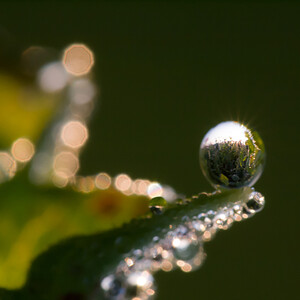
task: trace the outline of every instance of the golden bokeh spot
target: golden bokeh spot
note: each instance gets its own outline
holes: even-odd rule
[[[72,148],[78,148],[83,146],[87,140],[88,136],[88,131],[86,126],[82,123],[78,121],[70,121],[64,125],[62,129],[61,138],[64,144]]]
[[[181,267],[181,269],[182,271],[187,273],[188,272],[192,271],[192,266],[190,264],[186,263]]]
[[[111,177],[106,173],[100,173],[96,176],[95,180],[95,184],[98,189],[104,190],[109,188],[111,184]]]
[[[16,164],[15,160],[13,158],[9,153],[5,152],[0,152],[0,183],[11,178],[15,175],[17,167]]]
[[[86,46],[83,44],[75,44],[70,46],[65,50],[63,59],[63,63],[65,68],[67,72],[73,75],[78,76],[87,74],[91,69],[94,63],[94,56],[90,49]]]
[[[128,191],[130,188],[132,184],[132,180],[131,179],[128,175],[124,174],[120,174],[115,178],[115,182],[114,182],[116,189],[122,192]]]
[[[173,268],[173,266],[171,262],[167,260],[165,260],[162,262],[161,269],[162,267],[163,271],[168,272],[172,270]]]
[[[52,177],[52,181],[55,186],[59,188],[63,188],[66,187],[69,181],[68,182],[68,178],[59,176],[55,174]]]
[[[57,154],[54,160],[53,167],[55,175],[56,175],[63,178],[69,178],[75,175],[79,168],[79,161],[77,157],[71,152],[62,152],[58,154]]]
[[[19,161],[20,162],[28,162],[33,156],[35,152],[34,146],[32,142],[29,139],[25,138],[20,138],[14,142],[11,149],[11,152],[15,160]]]
[[[132,188],[133,193],[137,194],[138,195],[148,195],[147,191],[149,186],[151,182],[149,180],[137,179],[133,182],[131,189]]]

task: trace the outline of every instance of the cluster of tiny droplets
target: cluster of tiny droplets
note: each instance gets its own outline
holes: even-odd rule
[[[141,249],[135,249],[126,254],[115,270],[115,271],[102,278],[100,284],[100,292],[106,299],[119,300],[145,300],[155,296],[156,291],[154,281],[153,274],[160,270],[167,272],[179,267],[183,272],[189,272],[195,270],[201,266],[206,256],[203,247],[204,243],[210,241],[214,236],[218,230],[226,230],[234,223],[248,218],[263,209],[265,200],[262,194],[253,189],[247,200],[231,203],[224,207],[214,210],[210,210],[205,213],[201,213],[192,217],[184,216],[179,225],[175,226],[170,224],[168,229],[165,230],[163,239],[154,235],[151,243]]]

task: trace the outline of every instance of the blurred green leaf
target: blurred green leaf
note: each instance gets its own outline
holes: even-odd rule
[[[33,258],[52,245],[65,238],[76,235],[89,234],[117,227],[133,218],[145,213],[148,209],[148,199],[144,197],[132,196],[128,197],[112,189],[105,191],[97,191],[87,194],[77,192],[71,189],[64,190],[51,187],[38,187],[31,185],[24,173],[11,181],[0,186],[0,238],[1,242],[0,253],[0,286],[10,288],[20,287],[24,283],[27,270]]]

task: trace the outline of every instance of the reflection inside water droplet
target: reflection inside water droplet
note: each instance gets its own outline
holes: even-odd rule
[[[258,179],[261,175],[264,167],[265,155],[264,145],[258,134],[245,126],[237,122],[227,121],[229,122],[222,122],[207,132],[201,143],[199,155],[201,168],[205,177],[216,188],[238,188],[248,186],[252,186]]]
[[[265,201],[264,198],[261,193],[255,191],[251,193],[249,200],[245,203],[245,207],[248,212],[252,214],[253,214],[262,210],[264,206]]]

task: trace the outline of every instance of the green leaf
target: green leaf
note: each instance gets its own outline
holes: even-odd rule
[[[237,203],[245,202],[253,191],[250,187],[238,190],[228,191],[220,193],[208,194],[203,193],[190,199],[186,199],[180,204],[169,204],[162,215],[153,215],[152,217],[135,219],[121,227],[97,234],[76,236],[63,241],[48,250],[35,259],[30,269],[26,285],[21,290],[8,292],[2,291],[2,299],[10,299],[11,296],[14,299],[49,299],[67,299],[67,295],[75,295],[84,297],[89,297],[97,291],[101,278],[113,272],[121,261],[125,258],[132,249],[141,249],[152,243],[154,235],[158,239],[163,239],[170,227],[176,227],[184,223],[187,218],[191,219],[201,213],[206,213],[211,210],[215,211]]]

